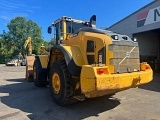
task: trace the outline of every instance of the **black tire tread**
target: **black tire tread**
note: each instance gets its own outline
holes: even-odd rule
[[[34,65],[36,68],[36,79],[32,78],[34,79],[34,83],[36,87],[42,87],[46,86],[46,81],[42,81],[43,78],[42,73],[42,69],[40,65],[37,60],[35,60]],[[43,73],[44,75],[46,74],[44,73]],[[34,67],[33,66],[33,68],[34,68]]]
[[[62,91],[64,94],[63,98],[60,100],[56,100],[54,97],[54,95],[52,95],[53,98],[56,103],[61,106],[72,104],[76,102],[75,98],[74,100],[73,97],[74,94],[73,93],[73,88],[72,86],[70,74],[69,74],[67,66],[65,60],[60,60],[62,61],[55,61],[53,64],[52,69],[51,67],[51,72],[55,70],[53,69],[59,69],[60,66],[61,68],[63,76],[64,75],[65,89],[64,87],[65,91],[66,92]],[[50,81],[51,83],[51,78]],[[51,84],[50,86],[52,86]]]

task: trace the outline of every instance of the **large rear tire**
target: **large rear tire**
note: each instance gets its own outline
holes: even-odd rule
[[[77,102],[73,99],[74,91],[73,86],[72,84],[70,75],[67,68],[66,62],[63,60],[61,61],[55,61],[52,66],[50,70],[50,74],[49,78],[50,82],[50,86],[51,94],[54,100],[58,105],[62,106],[71,104],[75,102]]]

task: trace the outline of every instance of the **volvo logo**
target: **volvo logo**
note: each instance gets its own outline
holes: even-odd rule
[[[131,57],[130,56],[130,52],[127,52],[126,55],[127,58]]]
[[[127,52],[126,55],[119,64],[120,65],[125,59],[130,57],[130,55],[132,52],[136,47],[136,46],[132,48],[133,49],[129,51],[131,52]]]

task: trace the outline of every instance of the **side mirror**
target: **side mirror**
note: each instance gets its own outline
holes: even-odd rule
[[[51,34],[52,33],[52,29],[50,25],[48,28],[48,33]]]

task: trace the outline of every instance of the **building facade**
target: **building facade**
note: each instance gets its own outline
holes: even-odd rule
[[[154,1],[135,12],[127,17],[116,23],[108,28],[107,29],[118,33],[127,35],[132,38],[136,38],[139,44],[140,53],[140,57],[141,61],[145,61],[149,63],[155,71],[160,69],[159,65],[160,67],[160,0],[154,0]]]

